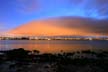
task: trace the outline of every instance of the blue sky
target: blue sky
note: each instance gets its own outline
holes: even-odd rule
[[[108,17],[108,0],[0,0],[0,30],[3,31],[11,29],[16,27],[22,24],[29,22],[29,21],[43,19],[52,17],[67,16],[76,16],[87,17],[97,19],[107,19]]]

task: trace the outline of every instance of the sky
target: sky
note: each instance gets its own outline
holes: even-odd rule
[[[9,30],[21,25],[25,23],[29,22],[33,20],[37,20],[44,19],[52,17],[67,16],[76,16],[88,18],[91,18],[99,20],[107,20],[108,18],[108,0],[0,0],[0,32]]]

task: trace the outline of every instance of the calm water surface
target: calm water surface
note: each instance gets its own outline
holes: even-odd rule
[[[88,50],[86,49],[98,50],[102,49],[103,50],[108,50],[108,41],[64,41],[60,40],[62,41],[58,40],[54,40],[50,41],[44,40],[0,40],[0,50],[7,50],[17,48],[23,48],[29,50],[38,50],[42,52],[40,53],[56,53],[61,52],[62,49],[64,52],[69,52],[81,50]]]

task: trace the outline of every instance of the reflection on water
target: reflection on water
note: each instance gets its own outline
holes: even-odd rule
[[[62,49],[64,52],[70,52],[79,50],[94,49],[92,50],[96,49],[99,49],[108,50],[108,41],[59,41],[53,40],[55,41],[50,41],[42,40],[44,41],[40,40],[37,41],[33,40],[1,40],[0,43],[0,50],[7,50],[15,48],[24,48],[28,50],[38,50],[42,52],[43,53],[54,53],[61,52]]]

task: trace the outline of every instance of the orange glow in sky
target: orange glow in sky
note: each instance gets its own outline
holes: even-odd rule
[[[14,34],[18,35],[17,34],[25,35],[29,35],[44,36],[55,36],[59,35],[57,36],[62,35],[77,35],[86,36],[101,35],[108,35],[107,33],[108,31],[107,27],[100,26],[100,23],[99,25],[95,24],[91,24],[94,22],[90,21],[90,22],[88,21],[87,23],[87,20],[81,19],[73,19],[69,18],[63,19],[65,18],[61,19],[63,18],[59,19],[49,19],[47,20],[33,21],[18,27],[10,31],[10,33]],[[103,27],[103,31],[102,29]]]

